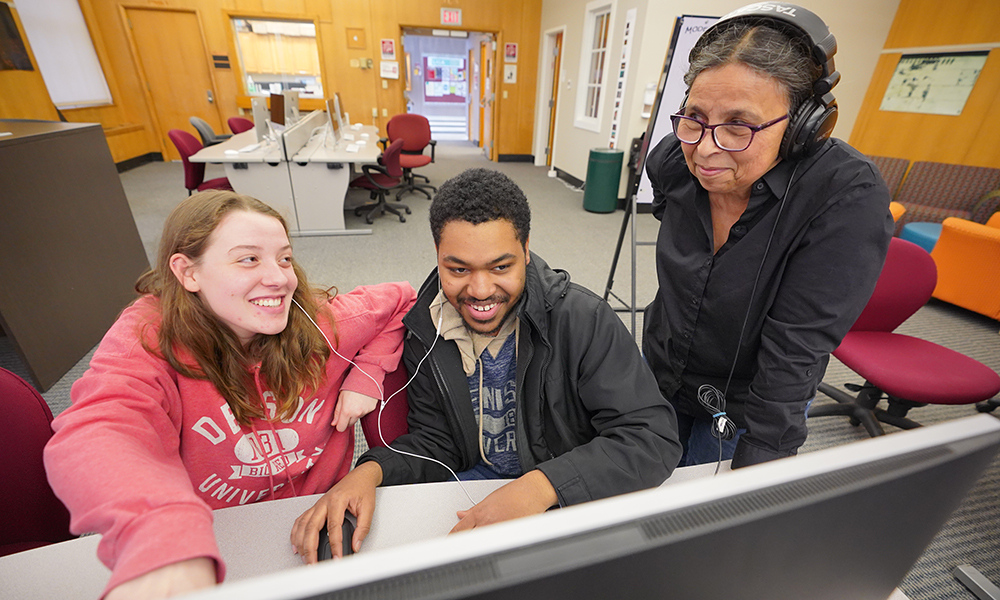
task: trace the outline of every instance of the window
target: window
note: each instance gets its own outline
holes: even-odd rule
[[[232,22],[242,79],[247,95],[254,96],[266,96],[286,90],[298,90],[301,97],[324,98],[319,56],[317,47],[315,22],[311,21],[241,17],[233,17]]]
[[[575,126],[595,132],[600,130],[607,69],[608,51],[614,5],[598,1],[587,4],[583,44],[581,51],[580,71]]]
[[[28,2],[19,2],[16,7],[52,102],[60,109],[66,109],[111,104],[112,98],[85,21],[77,0],[32,0]]]

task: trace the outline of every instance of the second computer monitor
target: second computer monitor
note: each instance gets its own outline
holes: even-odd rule
[[[263,142],[269,133],[268,126],[269,115],[268,111],[266,98],[262,97],[251,97],[251,103],[252,117],[254,122],[254,126],[257,142]]]
[[[333,114],[338,122],[341,130],[345,130],[350,124],[345,118],[342,110],[339,93],[335,92],[333,99],[334,110]]]

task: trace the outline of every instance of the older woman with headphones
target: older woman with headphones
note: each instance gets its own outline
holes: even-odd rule
[[[725,16],[703,34],[690,53],[690,67],[684,78],[689,90],[680,111],[671,116],[673,131],[652,150],[645,164],[654,190],[653,213],[661,222],[657,239],[656,260],[659,289],[644,319],[643,349],[664,396],[676,406],[685,452],[681,466],[731,458],[734,468],[795,454],[806,438],[805,413],[826,370],[829,357],[869,299],[884,261],[892,231],[888,189],[873,164],[843,141],[830,138],[838,111],[831,90],[840,77],[832,62],[837,43],[819,16],[794,5],[765,2],[749,5]]]

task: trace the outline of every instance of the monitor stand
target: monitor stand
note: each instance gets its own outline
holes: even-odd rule
[[[959,565],[953,571],[953,576],[964,585],[980,600],[1000,600],[1000,589],[986,578],[985,576],[974,567],[970,565]]]

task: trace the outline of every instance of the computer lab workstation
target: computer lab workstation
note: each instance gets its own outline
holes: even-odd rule
[[[278,210],[286,220],[292,236],[370,234],[371,229],[346,229],[344,217],[344,202],[355,165],[376,163],[381,153],[378,128],[351,123],[341,110],[339,95],[327,101],[327,111],[316,111],[300,116],[297,92],[272,95],[270,111],[262,98],[254,98],[252,107],[255,126],[250,130],[237,134],[222,143],[206,147],[188,159],[193,162],[221,163],[234,190],[261,200]]]
[[[898,584],[1000,449],[1000,421],[985,414],[731,471],[725,463],[679,468],[662,486],[451,535],[458,510],[465,510],[507,481],[503,480],[431,483],[379,488],[372,529],[359,553],[304,567],[288,543],[292,522],[319,497],[305,496],[217,510],[213,527],[228,570],[225,584],[188,596],[202,600],[385,599],[653,599],[716,600],[720,598],[766,598],[770,600],[906,600]],[[0,558],[0,597],[19,598],[97,598],[111,574],[96,559],[97,536],[87,536]],[[900,497],[923,498],[900,512],[892,500]]]

